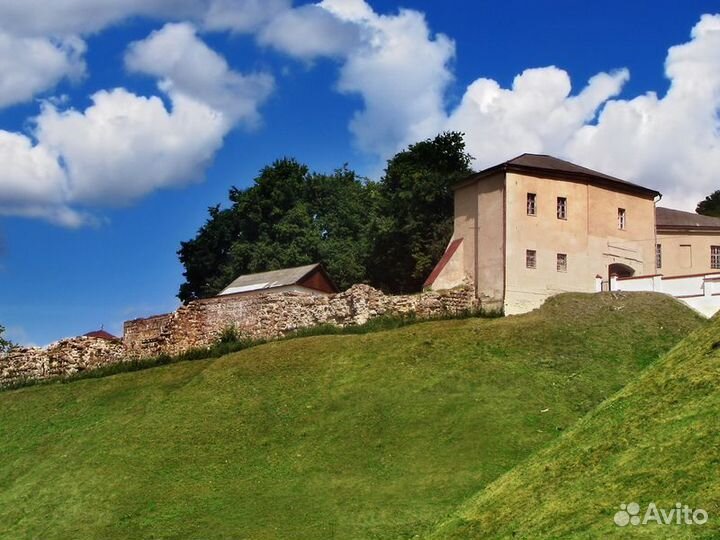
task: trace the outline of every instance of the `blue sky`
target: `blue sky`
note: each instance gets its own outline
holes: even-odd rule
[[[329,171],[346,163],[360,173],[376,179],[386,158],[407,144],[449,128],[465,131],[478,169],[527,151],[549,153],[660,189],[667,203],[687,209],[720,184],[720,123],[720,18],[716,2],[636,1],[471,2],[327,0],[317,5],[286,0],[105,0],[1,0],[0,11],[0,177],[0,322],[17,342],[41,344],[101,327],[120,334],[123,320],[173,310],[182,275],[175,251],[205,221],[208,206],[225,201],[229,186],[248,186],[260,168],[281,156],[293,156],[318,171]]]

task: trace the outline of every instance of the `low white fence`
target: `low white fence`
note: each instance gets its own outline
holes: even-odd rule
[[[707,317],[710,317],[720,310],[720,273],[710,273],[682,276],[672,276],[654,275],[623,278],[611,277],[609,287],[610,291],[626,291],[630,292],[647,291],[665,293],[681,300]],[[598,276],[596,280],[596,291],[607,290],[607,281],[604,288],[602,278]]]

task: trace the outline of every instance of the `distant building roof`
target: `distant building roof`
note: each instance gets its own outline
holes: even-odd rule
[[[700,230],[720,230],[720,218],[702,215],[691,212],[688,212],[661,207],[656,207],[656,228],[668,230],[685,230],[689,229]]]
[[[93,338],[104,339],[110,341],[118,341],[121,339],[113,335],[102,329],[100,330],[94,331],[84,334],[85,337],[89,337]]]
[[[514,172],[532,174],[541,174],[551,178],[579,180],[616,189],[653,196],[661,195],[658,191],[636,184],[548,155],[525,153],[515,158],[484,170],[471,176],[457,184],[456,188],[469,184],[499,172]]]
[[[316,263],[304,266],[239,276],[217,295],[217,296],[267,290],[282,287],[298,285],[328,293],[339,291],[320,264]]]

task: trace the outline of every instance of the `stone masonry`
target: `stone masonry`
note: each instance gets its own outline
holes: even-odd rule
[[[24,381],[68,376],[78,372],[97,368],[106,365],[121,362],[128,358],[122,342],[84,336],[61,340],[43,348],[35,347],[25,347],[13,349],[10,353],[0,354],[0,387]]]
[[[323,324],[345,326],[362,324],[377,316],[414,314],[419,318],[431,318],[474,310],[478,305],[473,289],[467,286],[445,291],[431,291],[405,296],[391,296],[366,285],[356,285],[342,293],[325,296],[294,292],[273,293],[249,295],[230,295],[199,300],[181,307],[173,313],[125,322],[123,342],[83,336],[61,340],[43,348],[17,348],[7,354],[0,354],[0,387],[24,381],[66,376],[107,365],[165,354],[175,355],[194,348],[208,347],[218,340],[224,330],[232,326],[240,336],[257,339],[270,339],[282,336],[296,330]]]
[[[366,285],[356,285],[342,293],[326,296],[318,296],[292,292],[250,295],[231,295],[200,300],[181,307],[173,313],[125,322],[124,343],[129,355],[136,358],[167,354],[174,355],[189,349],[208,346],[215,342],[226,328],[233,327],[243,337],[268,339],[282,336],[295,330],[323,324],[342,326],[363,324],[373,317],[414,313],[418,318],[431,318],[475,309],[477,305],[473,288],[463,287],[445,291],[429,291],[414,295],[392,296]]]

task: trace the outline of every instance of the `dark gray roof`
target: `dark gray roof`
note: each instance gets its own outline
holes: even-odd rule
[[[314,264],[298,267],[245,275],[239,276],[217,295],[222,295],[270,289],[279,287],[295,285],[299,282],[311,272],[321,266],[317,263]]]
[[[660,207],[656,207],[656,227],[659,229],[687,229],[710,230],[720,230],[720,218],[702,215],[691,212],[688,212]]]
[[[549,177],[574,180],[580,180],[599,185],[607,186],[626,191],[639,192],[648,195],[656,196],[661,195],[658,191],[611,176],[549,155],[525,153],[515,158],[484,170],[459,183],[458,187],[486,177],[500,171],[536,174],[540,173]]]

